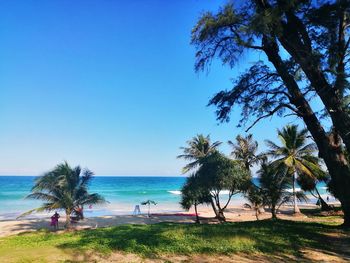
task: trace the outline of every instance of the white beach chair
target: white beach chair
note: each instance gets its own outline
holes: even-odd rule
[[[139,205],[135,205],[134,212],[133,210],[133,215],[137,215],[141,214],[140,207]]]

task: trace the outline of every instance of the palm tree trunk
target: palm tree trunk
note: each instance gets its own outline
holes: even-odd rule
[[[300,210],[298,206],[297,205],[297,199],[295,187],[296,180],[295,171],[293,174],[293,188],[294,204],[294,214],[300,213]]]
[[[197,209],[197,203],[194,204],[196,219],[196,223],[200,224],[200,222]]]
[[[258,213],[259,215],[259,208],[255,208],[255,215],[257,220],[259,220]]]
[[[68,209],[66,209],[65,213],[66,211],[66,228],[69,229],[70,229],[71,225],[71,211]]]

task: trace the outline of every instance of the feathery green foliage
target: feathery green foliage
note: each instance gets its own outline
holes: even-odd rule
[[[246,132],[260,121],[275,115],[280,117],[293,115],[303,120],[315,142],[332,178],[332,190],[341,203],[344,213],[344,226],[350,227],[350,166],[344,155],[344,148],[350,153],[350,113],[349,109],[350,93],[349,77],[350,73],[350,1],[344,0],[299,1],[295,0],[287,1],[264,0],[264,1],[249,0],[243,2],[235,1],[227,3],[216,12],[206,12],[201,15],[192,31],[192,43],[196,50],[195,70],[200,71],[208,68],[214,59],[219,59],[223,64],[232,68],[243,54],[252,54],[252,57],[265,56],[265,60],[258,60],[235,80],[232,88],[219,91],[208,103],[215,106],[218,121],[229,121],[232,112],[236,106],[241,110],[239,126],[249,123]],[[322,107],[320,112],[313,102]],[[326,129],[330,124],[331,130]]]

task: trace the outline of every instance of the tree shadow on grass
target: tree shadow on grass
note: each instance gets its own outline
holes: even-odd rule
[[[103,228],[94,230],[80,231],[79,233],[80,237],[78,241],[68,242],[58,246],[63,249],[86,250],[96,250],[101,253],[107,253],[115,250],[145,255],[149,257],[152,257],[156,255],[160,247],[171,246],[172,240],[162,235],[167,226],[160,227],[161,223],[156,225],[126,225],[110,228]]]
[[[267,254],[273,257],[284,258],[293,257],[304,258],[303,250],[308,249],[338,256],[344,259],[350,259],[350,251],[345,249],[342,243],[349,247],[350,243],[349,233],[332,226],[315,223],[309,223],[284,220],[263,220],[251,222],[240,222],[210,225],[160,223],[152,225],[126,225],[102,229],[80,231],[78,240],[72,241],[67,241],[57,247],[67,251],[95,251],[101,253],[108,253],[114,251],[118,251],[134,253],[147,257],[154,258],[162,254],[181,254],[185,255],[194,254],[219,254],[242,253],[250,254],[255,252]]]
[[[317,251],[330,255],[338,256],[346,260],[350,260],[350,240],[349,231],[343,231],[338,227],[315,223],[302,222],[285,220],[260,220],[262,221],[249,222],[229,223],[219,231],[213,231],[209,229],[203,229],[203,235],[213,237],[218,234],[220,237],[241,236],[245,236],[255,241],[255,248],[259,251],[271,255],[293,255],[299,258],[303,258],[305,249]]]

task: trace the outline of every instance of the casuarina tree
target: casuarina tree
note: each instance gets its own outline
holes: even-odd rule
[[[320,157],[324,159],[332,180],[332,188],[336,196],[340,200],[344,214],[344,226],[350,227],[350,167],[343,150],[350,151],[349,77],[350,22],[350,0],[336,0],[306,1],[294,0],[285,1],[279,0],[250,0],[242,2],[237,1],[236,7],[231,2],[214,13],[206,11],[199,19],[192,32],[192,43],[196,49],[196,58],[195,69],[199,71],[207,68],[216,57],[232,68],[244,53],[259,54],[259,60],[237,78],[232,89],[220,91],[208,103],[217,107],[217,118],[221,121],[228,121],[233,108],[236,104],[242,108],[240,126],[248,121],[247,131],[260,120],[275,115],[281,116],[294,115],[303,121],[317,145]],[[324,124],[326,121],[332,127],[327,131]],[[321,109],[313,107],[316,99]]]

